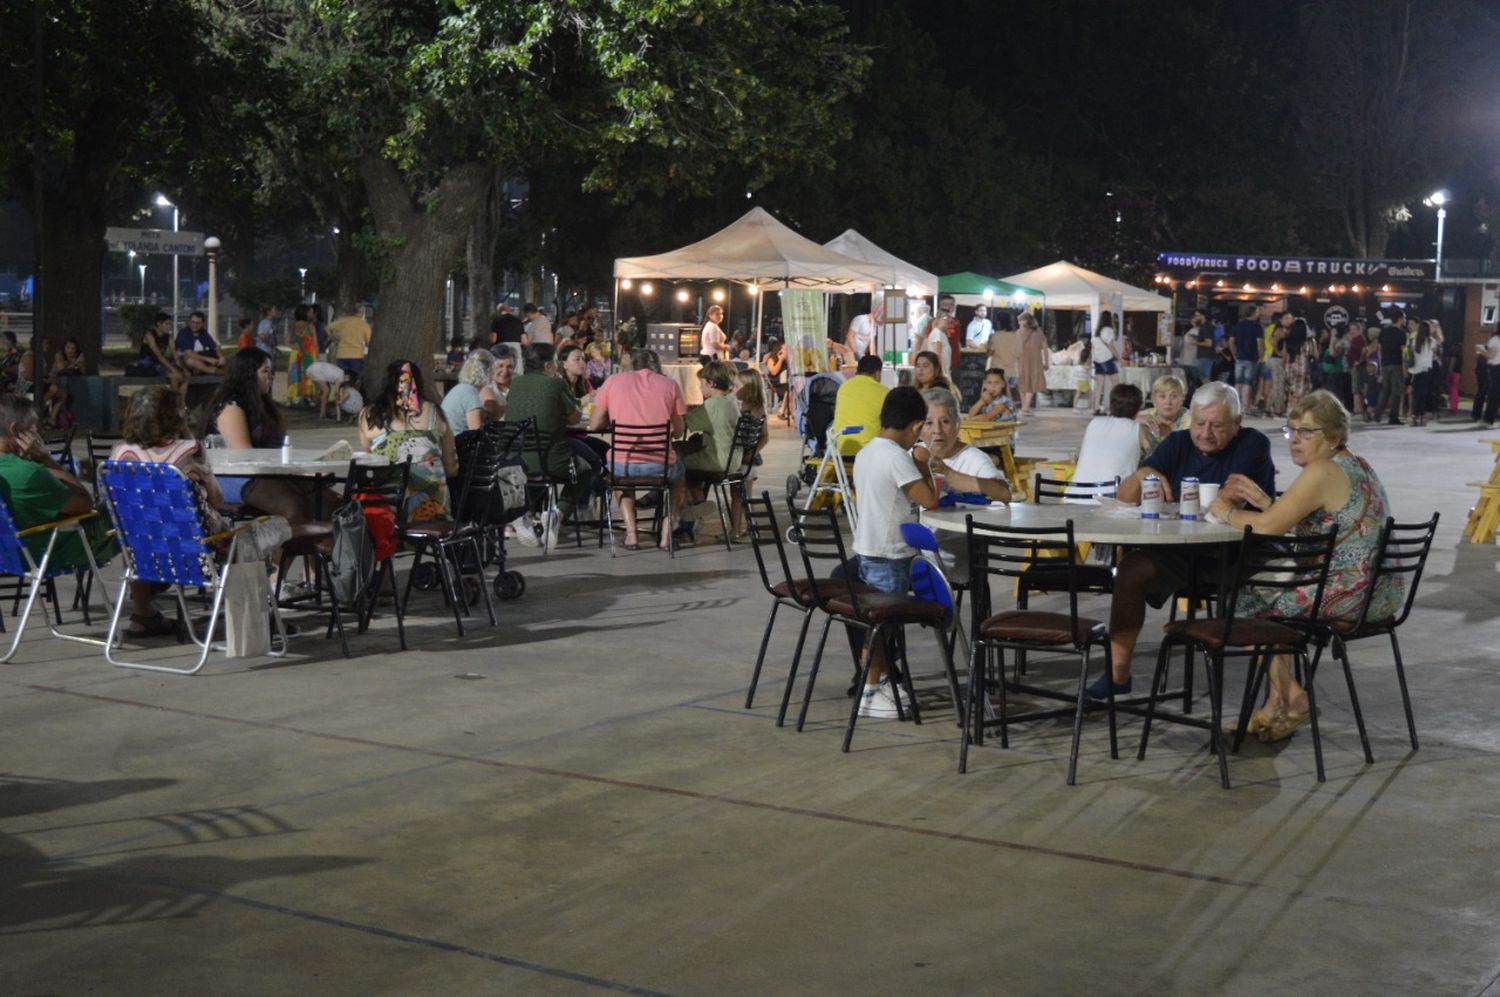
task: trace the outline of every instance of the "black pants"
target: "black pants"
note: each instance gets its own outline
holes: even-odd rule
[[[1478,421],[1484,416],[1485,406],[1490,387],[1489,366],[1481,357],[1475,366],[1476,383],[1477,387],[1471,411],[1471,420]]]
[[[1376,419],[1385,418],[1394,423],[1400,420],[1402,400],[1405,386],[1402,367],[1398,364],[1393,366],[1389,365],[1381,365],[1381,390],[1376,412]]]

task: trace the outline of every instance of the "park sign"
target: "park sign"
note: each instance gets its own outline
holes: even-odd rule
[[[196,256],[204,255],[205,233],[181,231],[124,228],[111,226],[106,229],[106,240],[109,250],[119,252],[133,251],[141,255],[158,254],[163,255]]]
[[[1347,278],[1373,283],[1395,280],[1435,280],[1435,263],[1430,260],[1380,260],[1266,256],[1233,254],[1162,252],[1157,255],[1158,268],[1168,271],[1188,271],[1194,273],[1217,273],[1261,277],[1287,277],[1299,281],[1309,279],[1316,281],[1322,278]]]

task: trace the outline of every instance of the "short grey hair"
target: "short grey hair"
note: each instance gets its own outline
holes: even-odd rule
[[[493,381],[494,355],[487,349],[475,349],[468,354],[458,374],[458,381],[480,389]]]
[[[1193,394],[1190,409],[1195,410],[1216,405],[1224,405],[1231,418],[1239,419],[1242,413],[1240,396],[1234,387],[1219,381],[1210,381],[1199,387]]]
[[[930,410],[934,405],[946,408],[954,419],[961,419],[962,412],[958,398],[950,391],[939,386],[923,390],[922,395]]]

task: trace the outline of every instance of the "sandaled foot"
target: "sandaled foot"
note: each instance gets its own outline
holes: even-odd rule
[[[1268,728],[1257,735],[1263,743],[1275,743],[1289,739],[1298,729],[1306,724],[1312,717],[1307,713],[1294,713],[1283,709],[1277,711]]]

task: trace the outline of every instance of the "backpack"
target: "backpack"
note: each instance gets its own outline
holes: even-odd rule
[[[343,604],[352,605],[363,591],[374,570],[375,558],[375,545],[366,522],[365,510],[358,501],[350,501],[337,508],[332,514],[333,546],[330,567],[330,585],[336,598]]]

